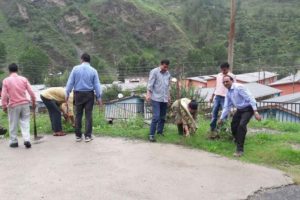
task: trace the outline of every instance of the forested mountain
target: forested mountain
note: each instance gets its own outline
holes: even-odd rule
[[[79,62],[79,56],[83,51],[92,54],[93,65],[99,72],[102,80],[107,82],[128,76],[147,72],[163,58],[169,58],[174,66],[184,66],[184,75],[198,75],[216,72],[218,64],[227,60],[227,35],[229,30],[230,8],[230,0],[86,0],[0,0],[0,63],[2,67],[12,62],[16,62],[21,65],[23,74],[27,75],[33,83],[42,83],[45,79],[70,69]],[[235,62],[234,68],[235,72],[256,70],[260,68],[286,73],[292,71],[300,65],[300,1],[296,0],[238,0],[236,23]]]

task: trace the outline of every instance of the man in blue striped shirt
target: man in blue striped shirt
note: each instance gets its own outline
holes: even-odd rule
[[[224,106],[221,116],[217,124],[222,124],[228,114],[233,106],[237,108],[237,110],[234,115],[232,119],[231,126],[231,130],[237,146],[236,151],[234,154],[235,157],[239,157],[243,155],[244,149],[244,144],[245,138],[247,131],[247,125],[254,113],[254,115],[257,120],[261,120],[261,117],[257,111],[256,103],[255,99],[245,86],[239,83],[233,83],[234,79],[228,75],[223,76],[223,82],[224,86],[228,89],[225,99]]]
[[[165,120],[167,109],[168,102],[170,101],[170,91],[169,93],[170,74],[168,71],[169,64],[169,60],[162,60],[159,67],[155,68],[151,70],[147,87],[147,93],[146,100],[149,101],[151,100],[152,108],[152,114],[153,112],[152,121],[150,126],[150,130],[149,141],[151,142],[155,142],[155,134],[156,130],[158,135],[163,135],[163,131]]]
[[[83,111],[85,111],[85,142],[88,142],[92,140],[92,113],[94,102],[95,97],[94,90],[95,92],[97,101],[100,107],[102,105],[101,96],[101,87],[97,71],[90,65],[90,56],[85,53],[81,56],[81,64],[74,67],[68,79],[66,87],[66,102],[68,102],[69,95],[74,87],[74,101],[76,114],[75,117],[75,127],[76,141],[79,142],[82,140],[82,131],[81,133]]]

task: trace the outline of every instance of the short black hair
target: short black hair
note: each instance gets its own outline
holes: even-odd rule
[[[234,81],[233,77],[229,75],[224,75],[223,78],[224,79],[225,77],[229,77],[231,81]]]
[[[8,68],[9,72],[18,72],[18,67],[16,63],[13,63],[9,65]]]
[[[229,69],[230,67],[229,63],[227,62],[223,63],[220,65],[221,70],[223,68],[225,68]]]
[[[199,109],[198,108],[198,103],[194,100],[192,100],[188,105],[190,109],[195,110]]]
[[[86,53],[83,53],[81,57],[82,61],[87,62],[91,63],[90,62],[90,59],[91,61],[90,56],[90,55]]]
[[[160,64],[163,65],[164,64],[169,65],[170,63],[171,62],[167,59],[162,59],[164,60],[161,60]]]

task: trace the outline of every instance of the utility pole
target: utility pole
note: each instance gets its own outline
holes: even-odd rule
[[[293,95],[295,92],[295,80],[296,74],[292,74],[293,82]]]
[[[235,29],[235,25],[236,7],[236,0],[231,0],[231,8],[230,25],[230,31],[228,35],[228,62],[230,65],[232,73],[233,71],[233,65],[234,47]]]
[[[180,96],[181,89],[180,88],[180,84],[187,84],[184,82],[182,82],[181,76],[180,72],[181,72],[179,65],[176,69],[177,78],[176,87],[176,100],[180,99],[181,94]]]

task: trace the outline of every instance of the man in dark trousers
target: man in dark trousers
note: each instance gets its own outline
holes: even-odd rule
[[[158,135],[163,135],[163,132],[165,120],[167,109],[168,102],[170,102],[170,91],[169,93],[170,74],[168,71],[169,64],[169,60],[162,60],[159,67],[157,67],[151,70],[147,87],[147,93],[146,100],[149,102],[151,99],[152,109],[152,114],[153,112],[152,120],[150,128],[149,141],[151,142],[155,142],[155,136],[156,130]]]
[[[61,111],[63,111],[64,116],[66,120],[69,118],[73,126],[74,121],[73,108],[73,93],[70,93],[68,100],[68,109],[64,110],[62,107],[65,103],[65,97],[66,91],[65,93],[65,88],[61,87],[52,87],[42,91],[40,96],[48,111],[50,119],[52,130],[53,132],[53,136],[62,136],[67,135],[63,132],[62,128],[61,119]]]
[[[97,101],[100,107],[102,105],[101,96],[101,87],[100,82],[97,71],[90,65],[90,60],[91,62],[90,56],[85,52],[81,57],[81,64],[74,67],[68,79],[66,87],[66,103],[73,88],[74,90],[75,116],[75,127],[76,141],[79,142],[82,140],[82,133],[81,129],[82,127],[82,123],[83,111],[85,111],[85,142],[90,142],[92,139],[92,114],[95,96],[94,92],[95,90]]]
[[[239,83],[233,83],[234,79],[228,75],[223,76],[223,82],[224,86],[228,89],[225,99],[224,107],[220,118],[218,122],[221,125],[230,111],[233,105],[237,110],[234,115],[231,124],[231,130],[237,146],[234,155],[235,157],[239,157],[243,155],[244,149],[244,143],[247,131],[247,125],[254,113],[255,118],[260,121],[261,117],[257,111],[256,101],[252,95],[245,86]]]

